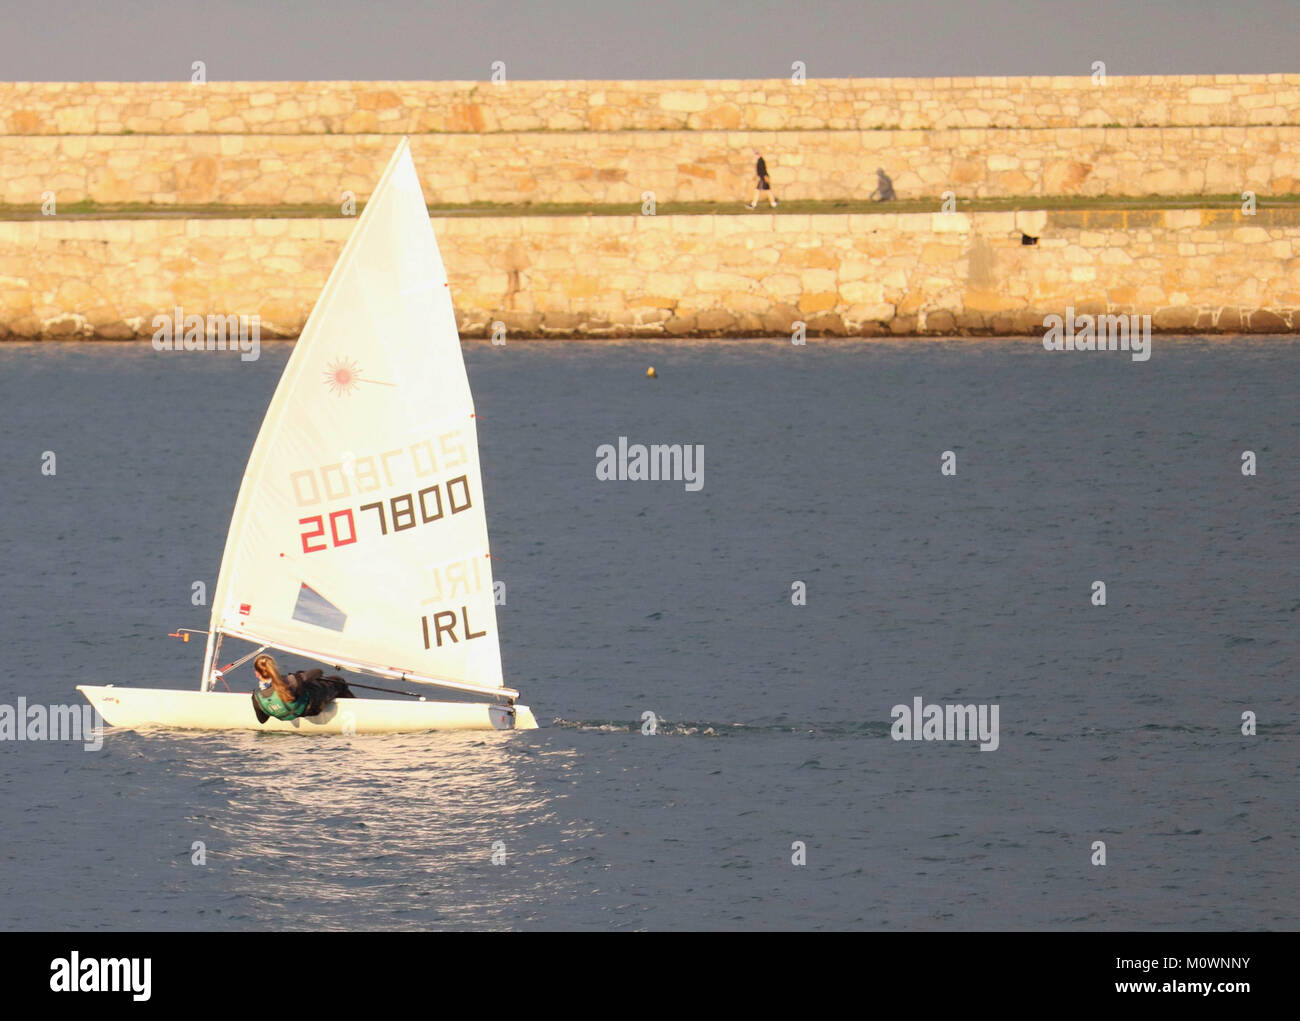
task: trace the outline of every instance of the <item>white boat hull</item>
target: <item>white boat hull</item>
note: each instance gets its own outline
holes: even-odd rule
[[[382,700],[357,698],[337,700],[326,707],[319,715],[286,722],[273,718],[259,724],[249,693],[235,693],[81,685],[77,686],[108,725],[135,729],[155,727],[206,730],[242,730],[312,734],[367,734],[462,730],[490,730],[537,729],[537,723],[528,707],[481,703]]]

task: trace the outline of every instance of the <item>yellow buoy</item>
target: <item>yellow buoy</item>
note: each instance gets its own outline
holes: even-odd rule
[[[654,367],[651,366],[646,369],[646,376],[649,378],[657,378],[657,373]]]

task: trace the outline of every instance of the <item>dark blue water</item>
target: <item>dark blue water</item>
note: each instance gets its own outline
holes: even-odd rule
[[[872,343],[519,343],[465,347],[479,413],[489,527],[508,602],[499,610],[507,682],[522,690],[543,728],[529,733],[337,738],[109,731],[99,752],[66,742],[0,742],[2,928],[443,928],[1296,929],[1300,735],[1295,634],[1300,618],[1300,346],[1287,339],[1156,339],[1152,361],[1137,365],[1121,354],[1047,353],[1035,340]],[[0,702],[75,703],[77,682],[196,687],[202,648],[165,637],[178,626],[206,628],[206,608],[190,605],[193,581],[212,587],[243,466],[289,347],[268,344],[255,364],[224,354],[155,353],[148,345],[0,345]],[[890,708],[914,699],[999,705],[1001,745],[890,740]],[[629,442],[704,444],[704,484],[596,481],[596,447]],[[1258,475],[1241,475],[1241,451],[1257,453]],[[1093,581],[1107,583],[1107,606],[1090,605]],[[956,453],[957,476],[939,473],[942,451]],[[655,737],[640,733],[644,711],[661,719]],[[807,584],[807,606],[791,605],[792,582]],[[57,475],[41,475],[42,452],[56,452]],[[1257,714],[1258,734],[1241,735],[1242,712]],[[1091,865],[1093,841],[1105,841],[1107,864]],[[805,843],[807,865],[791,864],[793,842]]]

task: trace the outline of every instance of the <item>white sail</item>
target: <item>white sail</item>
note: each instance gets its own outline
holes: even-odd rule
[[[471,689],[501,689],[503,682],[474,412],[446,276],[407,142],[403,139],[366,207],[288,361],[258,434],[236,502],[213,601],[212,634],[231,635],[350,668]]]

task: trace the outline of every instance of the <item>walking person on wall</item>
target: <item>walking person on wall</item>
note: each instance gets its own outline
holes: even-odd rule
[[[896,197],[891,179],[882,168],[877,168],[877,187],[872,192],[868,199],[878,201],[895,201]]]
[[[750,209],[756,208],[761,195],[766,192],[771,208],[776,208],[778,202],[771,188],[771,184],[765,160],[759,150],[753,149],[754,154],[757,158],[756,167],[757,182],[752,200],[747,204]]]

